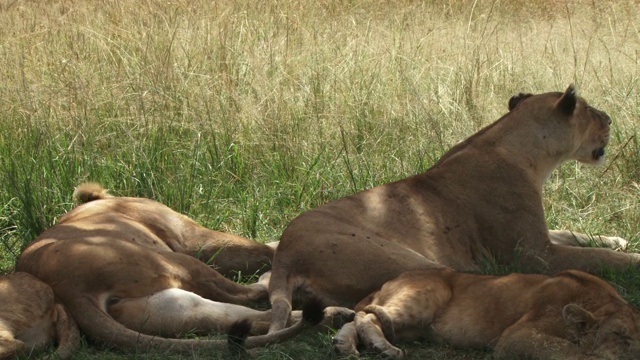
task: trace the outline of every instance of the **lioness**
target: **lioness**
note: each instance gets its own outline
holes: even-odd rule
[[[604,265],[619,270],[639,263],[640,256],[601,248],[569,246],[587,243],[587,236],[566,231],[548,231],[542,203],[543,183],[560,164],[572,159],[589,164],[600,164],[604,162],[611,120],[607,114],[590,106],[569,86],[564,93],[520,94],[510,99],[508,113],[447,152],[434,166],[424,173],[348,196],[302,214],[292,221],[284,232],[275,254],[269,291],[274,316],[270,331],[282,329],[290,315],[292,295],[297,288],[305,289],[329,304],[351,306],[389,280],[408,270],[449,267],[461,271],[479,271],[485,261],[519,266],[523,271],[553,273],[570,268],[598,272]],[[602,242],[616,247],[616,238],[602,237]]]
[[[98,184],[87,183],[76,188],[75,198],[85,202],[60,218],[56,225],[44,231],[19,257],[16,269],[32,274],[52,287],[58,299],[66,306],[81,330],[93,339],[125,349],[156,349],[189,350],[193,348],[215,348],[227,346],[225,341],[205,341],[163,338],[156,335],[173,337],[187,333],[227,332],[234,323],[243,320],[250,321],[256,334],[266,332],[271,318],[270,311],[258,311],[238,304],[245,304],[267,296],[268,272],[257,283],[246,286],[233,282],[194,256],[212,260],[219,271],[226,274],[236,271],[254,272],[267,267],[273,253],[273,248],[247,239],[206,229],[187,217],[149,199],[111,196]]]
[[[445,269],[409,271],[384,284],[381,289],[362,300],[356,307],[357,313],[353,322],[346,324],[334,339],[335,349],[343,355],[357,355],[359,344],[393,358],[403,358],[403,351],[391,344],[396,339],[414,339],[420,337],[469,348],[495,348],[495,357],[507,359],[600,359],[620,360],[640,358],[640,312],[629,305],[614,288],[600,278],[575,270],[564,271],[552,277],[543,275],[513,274],[506,276],[494,276],[467,274]]]
[[[19,272],[0,277],[0,359],[10,358],[20,354],[26,355],[43,351],[47,347],[57,342],[57,348],[50,358],[65,359],[71,356],[79,344],[79,333],[75,323],[72,318],[68,316],[63,305],[55,303],[53,290],[46,284],[40,281],[31,275],[23,272]]]

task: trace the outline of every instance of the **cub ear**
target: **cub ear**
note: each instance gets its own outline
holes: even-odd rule
[[[573,84],[570,84],[564,93],[560,98],[555,104],[554,107],[558,109],[562,112],[567,115],[571,115],[574,111],[576,106],[577,100],[575,88]]]
[[[582,333],[588,330],[597,323],[597,319],[593,315],[592,313],[583,308],[578,305],[574,304],[568,304],[563,308],[562,315],[566,325],[573,331],[576,333]]]
[[[509,99],[508,106],[509,111],[511,111],[517,106],[525,99],[530,97],[534,95],[533,94],[527,93],[520,93],[518,94],[513,96]]]

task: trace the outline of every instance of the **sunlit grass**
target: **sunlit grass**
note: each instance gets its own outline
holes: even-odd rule
[[[288,222],[301,212],[350,193],[426,170],[445,150],[505,113],[508,98],[516,92],[560,91],[573,82],[589,103],[608,112],[614,120],[608,165],[595,169],[570,162],[555,173],[547,183],[545,206],[550,227],[617,235],[632,240],[631,250],[640,250],[640,212],[638,208],[640,157],[636,129],[640,107],[638,89],[639,5],[614,1],[531,2],[449,1],[316,1],[187,1],[15,2],[0,5],[0,123],[0,231],[2,271],[11,271],[18,252],[69,208],[74,185],[86,180],[99,181],[116,194],[150,197],[191,216],[206,226],[266,241],[276,240]],[[272,348],[263,355],[269,358],[325,358],[331,355],[329,337],[311,337]],[[486,358],[486,354],[410,345],[414,358]],[[624,294],[638,303],[638,279],[613,273],[610,277],[626,289]],[[87,347],[79,357],[95,357],[95,349]],[[129,357],[105,350],[100,356]]]

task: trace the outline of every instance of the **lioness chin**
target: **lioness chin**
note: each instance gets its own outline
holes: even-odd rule
[[[552,277],[532,274],[513,274],[505,276],[474,275],[443,269],[409,271],[384,284],[381,289],[362,300],[355,308],[357,312],[354,321],[345,325],[334,339],[335,350],[342,355],[358,355],[358,348],[368,348],[392,358],[403,358],[403,351],[391,344],[397,340],[410,340],[420,338],[448,343],[458,347],[486,349],[494,348],[496,357],[504,359],[573,359],[630,360],[640,358],[640,312],[628,304],[614,288],[598,277],[576,270],[564,271]]]
[[[331,305],[351,306],[389,280],[408,270],[440,268],[450,268],[462,271],[479,271],[486,262],[519,267],[525,272],[552,273],[573,268],[595,273],[604,267],[623,270],[640,262],[640,255],[614,251],[610,248],[580,247],[588,242],[588,236],[568,231],[550,231],[547,227],[543,206],[543,184],[553,171],[564,162],[571,160],[597,165],[603,163],[609,138],[611,119],[607,114],[591,106],[570,87],[564,92],[516,95],[509,100],[509,112],[493,123],[451,149],[426,172],[348,196],[302,214],[293,220],[284,232],[274,258],[269,290],[273,316],[270,332],[284,328],[291,312],[293,294],[298,289],[303,289]],[[625,241],[618,238],[600,237],[608,247],[624,246]]]

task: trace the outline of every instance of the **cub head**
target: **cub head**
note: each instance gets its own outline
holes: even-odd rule
[[[554,92],[536,95],[522,93],[512,97],[509,101],[510,115],[519,118],[515,121],[532,121],[536,123],[536,127],[532,131],[548,155],[562,161],[571,159],[590,164],[599,165],[605,162],[605,148],[609,141],[611,119],[606,113],[591,106],[582,98],[577,96],[574,86],[570,85],[564,93]]]
[[[575,304],[567,304],[563,310],[563,318],[571,333],[575,336],[575,340],[582,350],[584,355],[594,356],[599,359],[608,360],[628,360],[640,358],[640,313],[627,304],[617,300],[613,301],[594,313],[590,312]]]

